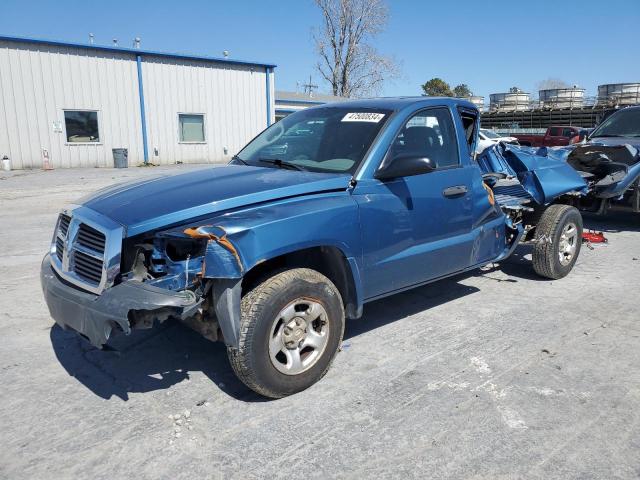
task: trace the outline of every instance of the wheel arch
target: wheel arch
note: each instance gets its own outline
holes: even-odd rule
[[[212,292],[216,316],[226,344],[231,347],[237,347],[239,342],[241,309],[241,300],[243,295],[268,277],[284,269],[297,268],[309,268],[317,271],[331,280],[338,290],[342,298],[346,318],[358,318],[362,315],[363,303],[362,290],[359,269],[355,258],[346,256],[342,250],[337,247],[329,245],[308,247],[295,250],[257,262],[239,278],[212,278]]]
[[[321,245],[294,250],[259,262],[245,273],[242,280],[242,293],[245,293],[269,276],[284,269],[297,268],[309,268],[317,271],[332,281],[342,296],[345,312],[347,318],[359,318],[362,314],[362,291],[359,270],[357,263],[353,257],[349,257],[338,247],[331,245]]]

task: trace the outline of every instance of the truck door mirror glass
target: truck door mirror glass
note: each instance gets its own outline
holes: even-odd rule
[[[382,180],[418,175],[428,173],[434,171],[436,167],[432,160],[426,157],[420,157],[400,154],[392,158],[390,162],[385,162],[376,173],[375,178]]]

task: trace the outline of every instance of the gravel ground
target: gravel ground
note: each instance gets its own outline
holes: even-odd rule
[[[119,353],[97,351],[73,334],[53,326],[39,288],[39,265],[51,238],[58,208],[95,189],[128,178],[203,167],[184,166],[121,170],[97,169],[0,173],[0,376],[1,478],[263,478],[267,477],[330,478],[396,477],[493,479],[506,478],[640,478],[640,316],[638,312],[638,286],[640,282],[640,216],[616,214],[605,221],[586,218],[587,226],[605,231],[610,243],[583,249],[572,275],[560,281],[542,281],[532,273],[529,250],[521,246],[507,262],[366,305],[363,319],[348,322],[343,347],[328,375],[311,389],[283,400],[269,401],[256,396],[234,378],[222,345],[208,342],[178,323],[168,322],[157,329],[115,339]]]

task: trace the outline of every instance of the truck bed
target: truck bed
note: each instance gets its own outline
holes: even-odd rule
[[[499,180],[494,184],[492,188],[496,202],[502,206],[520,206],[531,202],[533,198],[516,178]]]
[[[496,202],[502,206],[514,206],[527,204],[532,202],[539,205],[545,205],[551,203],[560,196],[570,193],[580,192],[584,193],[587,189],[587,184],[577,171],[561,159],[546,155],[546,149],[539,149],[509,145],[502,145],[498,144],[483,151],[477,158],[478,164],[484,174],[494,173],[504,178],[491,182],[490,187],[493,191]]]

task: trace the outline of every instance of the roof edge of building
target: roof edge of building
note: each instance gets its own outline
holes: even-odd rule
[[[79,43],[55,40],[16,36],[4,35],[0,34],[0,41],[6,41],[10,42],[57,46],[91,50],[115,52],[135,55],[160,57],[199,61],[218,63],[260,67],[265,68],[276,68],[277,64],[251,61],[238,60],[200,55],[183,53],[175,53],[133,48]]]

